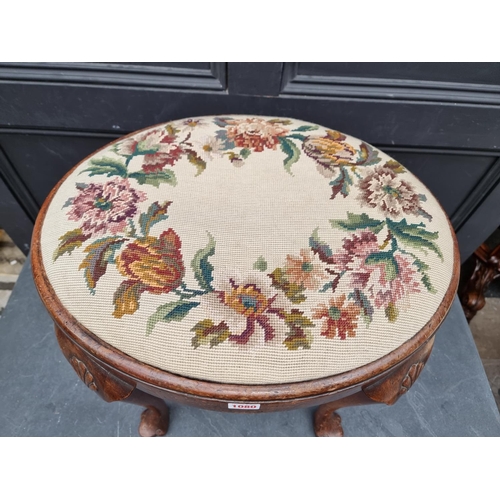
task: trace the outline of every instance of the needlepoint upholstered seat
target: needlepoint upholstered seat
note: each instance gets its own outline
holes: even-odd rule
[[[401,164],[363,141],[334,130],[295,119],[232,115],[193,118],[156,125],[115,141],[78,164],[53,190],[39,215],[34,235],[33,266],[38,290],[55,323],[61,349],[84,382],[108,401],[126,400],[147,406],[140,425],[141,435],[165,434],[169,415],[164,399],[229,411],[267,411],[319,404],[314,427],[318,435],[341,435],[340,418],[334,412],[338,407],[373,402],[393,403],[416,380],[432,348],[433,334],[449,309],[457,284],[457,251],[454,235],[444,212],[429,190]]]

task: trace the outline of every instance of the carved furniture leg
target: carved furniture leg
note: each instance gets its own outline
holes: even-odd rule
[[[139,434],[143,437],[149,437],[162,436],[167,433],[169,424],[169,408],[163,400],[145,393],[135,388],[130,395],[125,401],[125,402],[147,407],[142,413],[139,428]]]
[[[139,434],[144,437],[165,435],[168,429],[169,419],[169,409],[163,400],[145,393],[136,388],[133,382],[125,381],[115,372],[99,364],[72,341],[55,325],[57,340],[64,355],[81,379],[91,390],[96,392],[103,399],[107,402],[121,401],[146,407],[146,410],[142,413],[139,428]]]
[[[348,397],[319,406],[315,412],[314,417],[314,432],[317,437],[344,437],[344,432],[341,423],[341,416],[335,411],[342,407],[363,405],[373,403],[363,392],[358,392]]]
[[[485,299],[484,295],[486,290],[492,281],[500,277],[500,245],[491,251],[487,245],[483,243],[476,251],[473,257],[476,261],[473,273],[460,294],[460,300],[468,322],[470,322],[477,312],[483,308],[485,304]]]
[[[344,435],[341,423],[341,419],[336,410],[343,407],[354,406],[375,403],[384,403],[391,406],[404,394],[410,389],[422,371],[430,355],[434,342],[433,336],[411,356],[378,380],[366,386],[359,392],[345,398],[322,405],[316,411],[314,417],[314,428],[316,436],[323,437],[340,437]]]

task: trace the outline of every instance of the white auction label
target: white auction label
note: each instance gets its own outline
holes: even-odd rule
[[[229,409],[248,410],[257,410],[260,408],[260,404],[256,404],[236,403],[228,403],[228,407]]]

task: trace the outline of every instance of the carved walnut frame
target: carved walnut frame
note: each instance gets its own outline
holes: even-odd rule
[[[165,400],[218,411],[277,411],[312,406],[319,406],[314,415],[314,428],[316,436],[343,436],[341,419],[336,410],[343,407],[377,403],[393,404],[409,390],[421,372],[432,350],[435,332],[448,313],[457,289],[460,269],[458,246],[452,229],[454,244],[454,261],[452,278],[448,290],[434,315],[417,334],[390,353],[375,361],[353,370],[332,376],[304,382],[262,385],[245,385],[216,383],[192,379],[170,373],[143,363],[127,355],[103,341],[82,325],[66,310],[55,293],[44,270],[41,252],[41,230],[48,207],[57,190],[78,164],[52,190],[41,209],[35,225],[32,241],[32,263],[35,285],[44,304],[54,321],[57,339],[64,355],[84,383],[107,402],[122,401],[145,406],[146,410],[142,413],[139,429],[140,436],[159,436],[167,433],[169,420],[169,412]],[[260,404],[260,410],[229,410],[228,403]]]
[[[485,242],[473,253],[473,259],[475,259],[475,267],[473,272],[463,289],[459,293],[461,303],[468,322],[472,320],[478,311],[482,309],[486,304],[485,293],[489,285],[495,280],[500,278],[500,244],[492,250]]]

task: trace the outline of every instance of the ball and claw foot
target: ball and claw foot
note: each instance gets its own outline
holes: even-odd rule
[[[167,406],[166,406],[160,410],[157,408],[150,406],[142,412],[139,427],[139,434],[143,437],[152,437],[163,436],[167,434],[169,423],[169,411]]]
[[[341,423],[341,418],[339,414],[335,412],[330,412],[320,411],[321,407],[315,412],[314,419],[314,429],[316,437],[344,437],[344,432]]]

